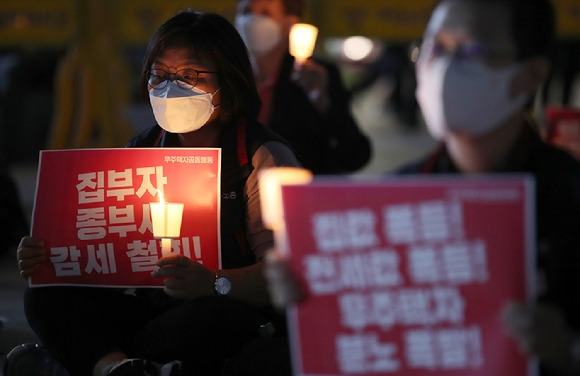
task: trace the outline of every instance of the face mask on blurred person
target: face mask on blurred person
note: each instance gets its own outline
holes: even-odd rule
[[[212,99],[219,89],[213,93],[209,93],[195,87],[191,89],[186,89],[182,88],[175,82],[168,82],[166,86],[161,89],[154,89],[149,92],[150,100],[154,115],[159,125],[165,130],[172,133],[188,133],[200,129],[207,121],[217,107],[212,104]]]
[[[250,13],[236,16],[235,23],[237,29],[245,43],[249,51],[256,56],[260,56],[270,51],[281,41],[282,35],[281,26],[271,18],[263,15]]]
[[[528,94],[523,94],[512,98],[510,94],[511,86],[514,78],[521,68],[521,64],[513,64],[503,68],[491,68],[480,62],[468,62],[456,61],[448,56],[431,62],[421,63],[417,69],[417,89],[416,96],[428,129],[434,138],[441,140],[447,132],[464,133],[476,136],[488,133],[496,129],[512,115],[524,106],[528,99]]]

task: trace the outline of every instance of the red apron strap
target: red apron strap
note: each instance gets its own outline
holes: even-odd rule
[[[163,129],[162,129],[158,136],[153,144],[154,147],[156,147],[160,146],[161,141],[164,134],[165,134],[165,130]]]
[[[437,162],[441,156],[444,150],[444,145],[441,143],[429,157],[422,167],[420,173],[425,174],[434,172],[436,167]]]
[[[248,157],[246,143],[246,130],[247,120],[242,118],[237,125],[237,150],[239,165],[242,166],[248,164]]]

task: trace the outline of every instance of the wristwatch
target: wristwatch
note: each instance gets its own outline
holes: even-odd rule
[[[217,296],[226,296],[230,293],[232,285],[230,280],[226,276],[222,275],[220,271],[216,269],[215,275],[214,286],[214,290]]]

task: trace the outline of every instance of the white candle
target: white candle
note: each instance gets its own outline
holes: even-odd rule
[[[184,204],[182,203],[168,203],[163,200],[163,196],[159,193],[161,202],[156,202],[150,203],[151,220],[153,233],[154,237],[162,240],[162,256],[168,256],[171,252],[171,238],[178,238],[180,235]]]
[[[262,220],[265,226],[273,230],[282,229],[284,226],[284,220],[281,185],[296,185],[309,183],[312,179],[312,174],[308,169],[289,167],[276,167],[262,170],[259,175],[259,182]]]
[[[163,238],[161,239],[162,245],[162,256],[164,257],[170,255],[172,250],[171,241],[171,239],[169,238]]]
[[[180,203],[150,203],[150,207],[153,231],[154,237],[160,238],[165,237],[175,238],[180,236],[180,233],[184,204]]]

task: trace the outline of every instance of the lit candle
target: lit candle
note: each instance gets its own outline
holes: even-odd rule
[[[290,167],[277,167],[275,168],[268,168],[260,171],[259,180],[260,195],[262,219],[264,226],[275,231],[274,232],[276,247],[282,254],[286,254],[286,248],[285,225],[282,198],[282,185],[294,185],[307,184],[312,181],[312,173],[308,170],[300,168]]]
[[[162,249],[162,256],[166,256],[170,254],[172,249],[171,244],[171,239],[180,237],[180,233],[184,204],[182,203],[168,203],[164,201],[163,195],[159,190],[158,192],[161,201],[157,203],[150,203],[151,218],[154,238],[161,239]]]
[[[302,23],[296,23],[292,28],[290,32],[289,41],[290,54],[295,57],[297,63],[302,64],[312,55],[318,34],[318,28],[313,25]]]

